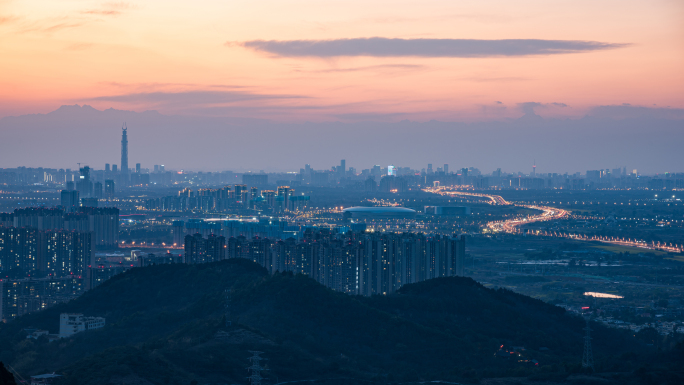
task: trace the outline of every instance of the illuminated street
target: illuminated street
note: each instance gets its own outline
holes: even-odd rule
[[[565,210],[548,206],[532,205],[525,205],[508,202],[502,196],[447,189],[444,187],[427,188],[423,191],[450,196],[468,196],[484,198],[488,199],[488,203],[496,205],[512,205],[523,208],[542,211],[536,215],[532,215],[522,218],[517,218],[500,221],[492,221],[487,223],[486,227],[492,232],[519,233],[549,237],[568,238],[573,240],[599,242],[609,244],[678,253],[684,252],[684,245],[668,243],[653,242],[649,243],[642,240],[625,238],[601,236],[589,236],[558,231],[526,230],[519,229],[522,226],[542,222],[567,219],[571,217],[570,213]]]

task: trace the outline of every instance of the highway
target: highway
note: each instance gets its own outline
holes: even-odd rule
[[[599,242],[604,243],[622,246],[635,247],[652,250],[656,250],[676,253],[680,253],[684,252],[684,246],[670,243],[653,242],[649,243],[642,240],[624,238],[596,236],[589,237],[583,234],[578,234],[559,232],[554,231],[528,230],[524,234],[534,235],[567,238],[575,240]]]
[[[508,202],[500,196],[496,195],[484,194],[471,192],[452,190],[446,190],[445,187],[438,187],[434,188],[427,188],[422,191],[428,192],[435,193],[442,195],[453,196],[468,196],[484,198],[490,199],[488,203],[495,205],[511,205],[512,203]]]
[[[523,231],[519,227],[532,223],[566,219],[571,217],[570,213],[565,210],[548,206],[515,204],[507,201],[502,197],[497,195],[477,193],[464,191],[448,190],[444,187],[436,187],[434,188],[427,188],[423,191],[450,196],[469,196],[489,199],[488,204],[499,205],[513,205],[519,207],[541,211],[541,214],[530,215],[523,218],[517,218],[500,221],[492,221],[487,223],[486,227],[493,232],[518,233],[522,234],[553,237],[566,238],[581,241],[585,241],[598,242],[622,246],[635,247],[651,250],[656,250],[676,253],[680,253],[684,252],[684,245],[680,245],[669,243],[654,242],[648,243],[642,240],[611,237],[594,236],[590,237],[583,234],[566,233],[557,231],[527,230]]]
[[[529,205],[517,205],[515,206],[542,211],[540,214],[532,215],[523,218],[504,220],[506,221],[493,221],[488,223],[487,227],[491,230],[496,232],[501,231],[509,233],[520,233],[521,231],[518,227],[528,224],[539,222],[566,219],[570,214],[564,210],[545,206]]]

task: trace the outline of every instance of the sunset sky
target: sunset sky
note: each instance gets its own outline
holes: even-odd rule
[[[680,0],[552,1],[356,1],[241,1],[178,1],[0,0],[0,117],[52,111],[64,104],[87,104],[99,109],[156,110],[164,114],[267,118],[278,121],[438,120],[445,121],[485,121],[521,117],[528,107],[541,116],[579,118],[598,106],[630,104],[652,108],[684,109],[684,2]]]

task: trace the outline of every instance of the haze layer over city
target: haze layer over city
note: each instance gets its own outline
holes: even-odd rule
[[[0,287],[0,385],[33,384],[378,384],[680,384],[684,382],[684,123],[684,4],[678,1],[384,1],[138,2],[0,0]]]

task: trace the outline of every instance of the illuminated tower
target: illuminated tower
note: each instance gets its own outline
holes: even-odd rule
[[[533,168],[532,177],[536,177],[536,161],[535,159],[533,166]]]
[[[127,127],[125,122],[122,128],[121,152],[121,173],[124,177],[124,180],[127,180],[126,176],[127,176],[129,172],[128,161],[128,148],[127,131]]]

